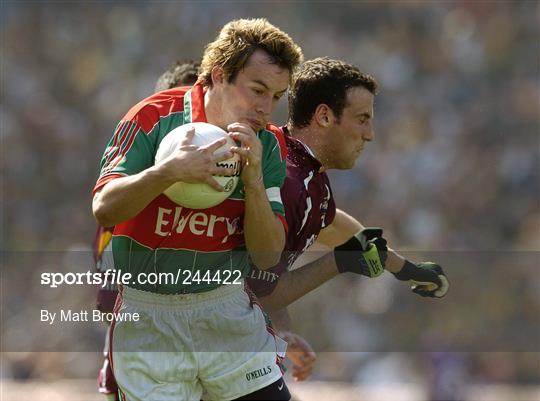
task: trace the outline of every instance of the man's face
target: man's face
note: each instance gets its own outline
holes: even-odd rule
[[[349,169],[353,167],[362,150],[366,142],[373,140],[374,136],[373,123],[373,109],[374,95],[366,89],[362,87],[355,87],[347,90],[347,102],[339,122],[336,121],[329,133],[329,142],[328,146],[329,154],[327,154],[328,168],[343,169]]]
[[[216,85],[221,97],[221,115],[219,119],[223,127],[235,122],[241,122],[249,125],[256,131],[264,127],[269,120],[271,114],[275,109],[279,100],[287,90],[290,76],[290,72],[286,69],[274,64],[265,52],[258,49],[248,60],[245,66],[237,75],[233,81],[229,83],[224,80]]]

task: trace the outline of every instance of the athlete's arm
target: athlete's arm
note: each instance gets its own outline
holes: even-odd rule
[[[216,166],[216,162],[232,157],[232,152],[225,152],[215,157],[213,153],[225,143],[225,139],[218,140],[201,147],[197,147],[191,144],[194,131],[189,131],[177,153],[159,163],[131,176],[120,177],[110,181],[94,195],[92,207],[94,216],[100,225],[108,227],[125,221],[133,217],[143,210],[150,202],[171,185],[177,181],[190,182],[206,182],[217,190],[223,190],[211,174],[218,174],[227,175],[232,174],[232,169],[224,168]]]
[[[356,233],[365,227],[353,217],[337,208],[334,222],[322,230],[316,242],[300,257],[295,266],[301,266],[296,269],[288,271],[281,275],[275,289],[271,294],[260,298],[261,304],[269,311],[277,310],[285,307],[320,286],[340,273],[337,267],[334,253],[328,251],[346,242]],[[389,249],[386,264],[386,269],[392,272],[400,271],[405,262],[403,258]],[[307,262],[306,258],[311,260],[308,264],[302,266],[300,263]]]
[[[340,209],[336,209],[336,214],[332,223],[327,228],[322,229],[315,243],[332,249],[343,244],[358,232],[365,228],[360,222]],[[401,270],[405,263],[405,259],[390,248],[388,248],[388,256],[385,263],[385,269],[391,272],[395,273]]]
[[[265,189],[262,182],[245,187],[245,201],[244,232],[246,247],[254,264],[261,270],[265,270],[274,266],[279,262],[279,258],[285,243],[285,231],[282,223],[275,215],[270,206]]]
[[[335,264],[333,253],[329,253],[314,261],[306,265],[294,270],[286,272],[280,276],[278,283],[272,293],[264,297],[260,297],[260,301],[266,311],[271,312],[284,308],[304,295],[317,288],[324,283],[339,274]]]
[[[412,291],[420,296],[427,297],[441,298],[445,296],[449,288],[449,282],[442,268],[438,264],[431,262],[414,263],[405,259],[394,251],[388,248],[387,258],[385,266],[386,270],[391,271],[398,280],[412,282]],[[341,210],[337,209],[335,218],[332,224],[328,227],[331,231],[322,230],[323,235],[318,237],[325,246],[329,247],[335,247],[342,244],[338,243],[352,233],[358,232],[364,228],[358,221]],[[335,265],[335,259],[327,256],[328,263]]]
[[[227,126],[232,138],[241,142],[242,146],[237,148],[233,148],[234,152],[240,154],[244,161],[242,173],[242,179],[244,184],[245,196],[244,232],[246,247],[255,266],[261,270],[265,270],[276,265],[279,261],[280,256],[285,244],[285,231],[282,223],[272,210],[264,184],[262,168],[262,144],[251,127],[245,124],[235,123]]]
[[[157,166],[153,166],[133,176],[122,177],[109,181],[103,188],[94,195],[92,205],[93,213],[98,223],[103,226],[113,226],[132,218],[145,208],[148,204],[175,181],[163,174]]]
[[[340,245],[357,232],[363,229],[363,225],[351,216],[337,208],[335,218],[332,224],[321,231],[322,239],[320,234],[314,245],[307,250],[311,256],[320,256],[319,258],[292,271],[288,271],[281,275],[273,293],[259,299],[267,311],[277,310],[285,307],[339,274],[333,251],[325,254],[324,250]],[[413,292],[422,296],[442,298],[448,291],[448,281],[440,266],[429,262],[416,264],[408,261],[392,250],[388,248],[388,256],[385,268],[396,276],[400,280],[406,281],[413,280]]]

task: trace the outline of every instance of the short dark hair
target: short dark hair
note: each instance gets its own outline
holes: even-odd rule
[[[309,125],[316,109],[321,104],[328,105],[339,121],[346,106],[347,92],[352,87],[363,87],[373,94],[377,93],[378,84],[372,76],[362,72],[355,66],[339,60],[323,57],[307,61],[298,68],[293,75],[292,84],[288,92],[289,108],[289,123],[296,128],[302,128]]]
[[[190,59],[178,60],[166,71],[158,78],[155,89],[156,92],[180,86],[188,86],[192,85],[197,81],[200,63]]]

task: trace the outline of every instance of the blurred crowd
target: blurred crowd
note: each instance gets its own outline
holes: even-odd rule
[[[334,350],[349,349],[331,330],[354,333],[352,341],[373,335],[382,343],[365,342],[370,351],[394,351],[387,354],[344,353],[323,355],[318,378],[361,381],[369,377],[384,377],[387,371],[411,371],[411,377],[437,375],[443,365],[456,382],[472,380],[540,381],[538,349],[518,349],[530,353],[496,353],[487,351],[515,351],[519,348],[496,348],[476,349],[463,345],[449,348],[465,353],[440,353],[467,325],[488,330],[493,321],[507,339],[523,334],[539,336],[540,284],[533,272],[540,266],[539,153],[539,41],[538,2],[525,0],[495,2],[465,1],[425,2],[254,2],[250,3],[142,2],[6,3],[2,5],[1,105],[3,219],[2,246],[6,252],[88,250],[96,227],[90,209],[92,188],[97,177],[100,157],[118,121],[131,106],[152,92],[156,78],[177,59],[200,58],[204,45],[213,39],[223,24],[234,18],[264,16],[291,35],[302,46],[306,58],[327,56],[351,62],[378,78],[381,93],[376,99],[376,141],[367,145],[354,170],[330,173],[338,205],[367,225],[383,226],[393,248],[405,250],[442,252],[451,266],[445,266],[452,281],[451,292],[443,303],[421,303],[391,281],[337,280],[301,302],[297,309],[303,312],[323,303],[329,333],[321,342],[337,341]],[[396,333],[406,333],[424,344],[438,341],[439,346],[391,348]],[[356,297],[356,306],[346,313],[334,295],[344,290]],[[478,264],[470,262],[481,252],[502,252],[510,263],[476,257]],[[34,377],[44,372],[19,374],[9,358],[7,375]],[[379,300],[382,306],[369,308],[361,299],[367,293]],[[430,338],[418,338],[423,320],[434,332]],[[285,100],[274,119],[278,124],[287,121]],[[420,309],[424,315],[408,323],[404,315]],[[87,363],[84,373],[94,372],[98,364]],[[466,301],[475,302],[473,310],[488,317],[472,314]],[[25,288],[13,284],[9,295]],[[309,322],[299,322],[299,328],[309,330]],[[386,325],[370,322],[373,315]],[[490,331],[474,333],[481,338]],[[432,384],[441,378],[431,377]]]

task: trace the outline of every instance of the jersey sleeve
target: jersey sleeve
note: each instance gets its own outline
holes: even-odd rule
[[[136,117],[128,120],[124,119],[118,125],[102,156],[100,174],[96,184],[93,190],[94,194],[110,181],[116,178],[127,176],[139,173],[154,164],[154,148],[151,143],[146,132],[141,128],[140,119]]]
[[[287,224],[285,218],[285,211],[281,195],[281,188],[284,182],[286,174],[286,147],[282,132],[279,128],[268,124],[267,128],[259,132],[259,137],[263,145],[263,179],[266,193],[272,209],[282,222],[287,230]]]

